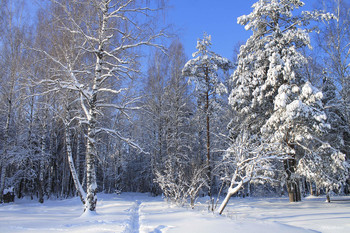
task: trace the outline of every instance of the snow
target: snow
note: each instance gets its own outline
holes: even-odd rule
[[[14,188],[13,187],[9,187],[11,188],[4,189],[3,194],[12,193],[14,192]]]
[[[307,198],[298,203],[289,203],[287,198],[232,198],[223,215],[208,213],[205,200],[198,204],[194,210],[175,206],[165,202],[161,197],[152,197],[148,194],[130,193],[122,193],[121,195],[111,194],[98,194],[97,214],[86,213],[82,215],[83,207],[78,197],[64,200],[46,200],[44,204],[25,199],[17,200],[13,203],[0,204],[0,233],[10,232],[116,232],[130,233],[139,232],[146,233],[179,232],[183,233],[192,232],[210,233],[215,232],[312,232],[350,232],[350,204],[349,200],[326,203],[324,197],[318,198]]]
[[[257,220],[262,221],[275,222],[318,232],[350,232],[350,224],[347,220],[350,216],[350,200],[337,202],[325,203],[326,197],[309,197],[298,203],[289,203],[287,198],[258,198],[236,199],[232,201],[235,208],[231,208],[231,212],[227,215],[233,215],[236,220],[244,219],[245,220],[250,219],[255,222]]]

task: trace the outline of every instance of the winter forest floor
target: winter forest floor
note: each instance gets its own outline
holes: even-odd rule
[[[0,204],[0,232],[82,232],[112,232],[135,233],[141,232],[146,233],[178,232],[184,233],[189,232],[194,233],[198,232],[205,233],[246,232],[270,232],[350,232],[350,201],[339,201],[325,204],[325,198],[305,198],[301,203],[289,203],[287,198],[232,198],[222,217],[216,214],[208,213],[205,201],[197,205],[195,210],[177,207],[165,202],[159,197],[151,197],[147,194],[131,193],[122,193],[121,195],[111,194],[98,194],[97,216],[82,216],[82,206],[78,198],[74,198],[63,200],[48,200],[43,204],[28,200],[18,200],[14,203]]]

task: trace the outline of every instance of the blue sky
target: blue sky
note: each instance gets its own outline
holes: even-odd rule
[[[228,58],[232,58],[233,54],[233,49],[238,41],[244,41],[248,39],[251,33],[244,30],[243,26],[237,24],[237,17],[251,12],[251,5],[256,1],[248,0],[171,0],[169,3],[171,8],[167,11],[167,19],[169,23],[173,23],[178,30],[181,41],[184,45],[186,53],[189,56],[196,51],[196,42],[198,38],[202,38],[204,32],[206,32],[212,36],[212,50],[221,55]]]
[[[171,8],[167,10],[167,22],[175,25],[178,30],[181,41],[184,45],[186,53],[190,58],[191,54],[197,50],[195,48],[197,39],[202,37],[204,31],[212,36],[212,50],[220,55],[231,59],[233,56],[233,49],[239,41],[246,41],[252,33],[247,31],[246,32],[242,25],[237,24],[237,17],[248,14],[252,11],[251,5],[258,0],[170,0],[169,3]],[[313,0],[305,0],[305,9],[309,8],[312,4]]]

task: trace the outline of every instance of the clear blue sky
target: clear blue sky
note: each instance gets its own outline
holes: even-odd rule
[[[237,17],[249,14],[252,10],[251,6],[258,0],[169,0],[169,4],[171,8],[167,10],[167,19],[168,23],[172,23],[179,31],[180,40],[184,45],[186,53],[190,58],[191,54],[196,51],[196,42],[198,38],[202,38],[203,32],[206,32],[212,36],[212,50],[220,55],[231,59],[233,56],[233,47],[240,41],[246,41],[252,33],[247,31],[246,32],[242,25],[237,24]],[[305,9],[310,9],[314,0],[305,0]]]

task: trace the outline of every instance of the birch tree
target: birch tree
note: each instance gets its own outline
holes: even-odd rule
[[[52,0],[53,13],[51,22],[59,32],[71,41],[66,47],[58,42],[59,53],[36,49],[57,65],[51,79],[42,81],[56,89],[68,89],[78,93],[81,108],[84,116],[74,116],[87,126],[86,171],[87,194],[85,204],[85,211],[95,211],[97,200],[96,165],[98,136],[103,132],[123,140],[141,151],[143,150],[130,139],[122,136],[119,132],[111,128],[104,128],[99,120],[105,108],[123,112],[129,109],[133,109],[134,99],[130,99],[122,104],[118,104],[113,97],[127,93],[127,89],[121,85],[134,77],[139,72],[137,60],[137,49],[143,46],[151,46],[160,47],[155,43],[156,39],[163,35],[161,32],[156,33],[151,28],[151,15],[155,11],[144,5],[143,1],[121,0],[60,1]]]

